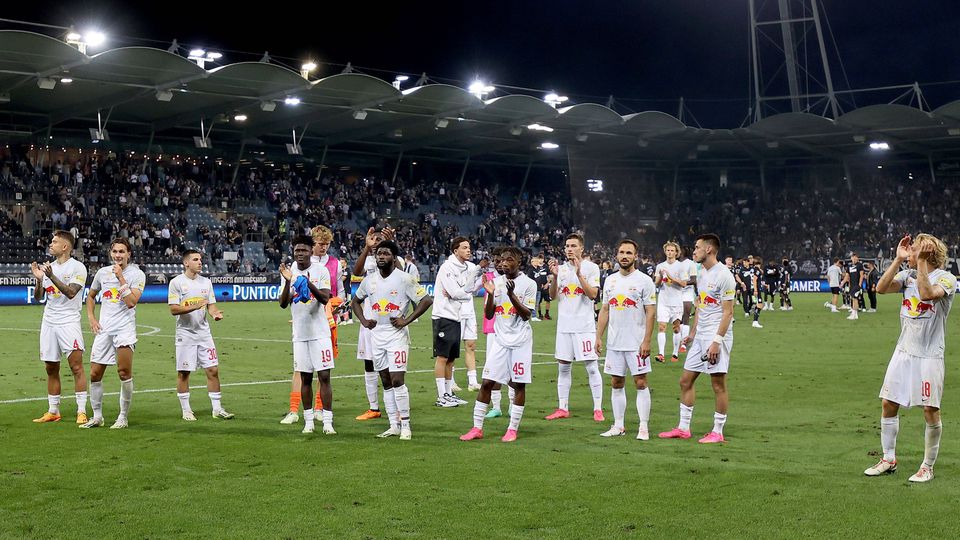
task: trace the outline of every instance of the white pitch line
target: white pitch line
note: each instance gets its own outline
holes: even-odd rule
[[[222,383],[221,387],[251,386],[284,383],[290,383],[290,378],[280,380],[228,383]],[[47,400],[46,396],[6,400],[0,400],[0,405],[12,404]],[[133,392],[136,394],[159,393],[176,392],[177,388],[171,388],[136,390]],[[333,375],[330,379],[346,379],[359,378],[364,376],[364,374],[349,374],[347,375]],[[407,371],[407,373],[412,374],[433,373],[434,369],[417,370]],[[532,365],[540,365],[555,364],[555,362],[533,362]],[[191,389],[204,389],[207,385],[197,385],[188,387]],[[120,392],[107,392],[103,396],[118,396]]]

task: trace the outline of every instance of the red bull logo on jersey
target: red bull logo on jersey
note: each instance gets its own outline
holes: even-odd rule
[[[61,292],[54,285],[50,285],[44,289],[47,296],[54,298],[58,298],[61,296]]]
[[[935,313],[935,306],[931,303],[923,301],[916,297],[912,297],[903,299],[902,305],[909,317],[915,318],[919,318],[928,312]]]
[[[103,290],[101,297],[101,303],[108,301],[114,303],[118,303],[120,300],[120,295],[118,289],[114,288]]]
[[[624,295],[620,294],[613,297],[608,302],[610,307],[619,311],[630,308],[637,308],[637,302],[634,300]]]
[[[494,310],[496,315],[506,318],[516,316],[517,312],[515,308],[511,302],[506,302],[506,303],[496,306]]]
[[[707,306],[715,306],[720,305],[720,301],[717,299],[711,296],[704,291],[700,291],[699,296],[699,300],[698,307],[703,308]]]
[[[561,294],[570,298],[575,298],[578,296],[582,296],[585,292],[583,288],[579,286],[571,285],[566,285],[560,289],[560,294]]]
[[[371,304],[371,309],[380,315],[383,316],[394,314],[400,310],[400,306],[385,299],[381,299]]]

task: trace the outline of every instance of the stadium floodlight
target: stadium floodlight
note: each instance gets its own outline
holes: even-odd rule
[[[889,144],[885,142],[871,142],[869,145],[870,149],[876,151],[886,151],[890,150]]]
[[[300,98],[290,96],[292,97],[289,97],[285,98],[284,102],[286,105],[293,106],[299,105],[301,102]]]
[[[262,101],[260,104],[260,109],[265,112],[273,112],[276,108],[276,102],[272,101]]]
[[[549,150],[554,150],[559,148],[559,145],[555,143],[549,142],[543,142],[539,147],[540,149]]]
[[[548,126],[536,123],[527,126],[527,129],[534,131],[552,132],[555,130]]]
[[[69,84],[73,82],[73,79],[71,78],[62,78],[61,77],[60,82],[64,84]]]
[[[87,32],[83,38],[85,42],[88,46],[96,47],[100,46],[104,44],[106,40],[105,34],[99,31],[93,30]]]
[[[82,39],[82,35],[74,31],[67,32],[66,38],[67,43],[74,44],[79,43]]]
[[[189,51],[188,59],[195,61],[199,67],[204,68],[207,62],[213,62],[219,60],[224,56],[221,53],[213,51],[207,51],[201,48],[196,48]]]
[[[409,80],[409,76],[403,75],[397,75],[392,84],[397,90],[400,90],[401,88],[402,83],[408,80]]]
[[[172,100],[173,95],[172,91],[168,90],[159,90],[156,94],[156,100],[163,102],[168,102]]]
[[[586,182],[588,190],[592,192],[603,192],[603,181],[600,179],[588,179]]]
[[[41,77],[37,79],[37,85],[40,89],[51,90],[55,88],[57,80],[52,78]]]
[[[364,120],[367,116],[368,115],[367,111],[360,109],[362,110],[356,110],[352,111],[351,116],[356,120]]]
[[[309,80],[309,74],[317,69],[317,65],[314,61],[309,61],[301,65],[300,73],[303,78]]]
[[[478,79],[468,86],[468,91],[479,99],[483,99],[483,97],[491,93],[495,90],[495,86],[489,85]]]
[[[218,60],[222,58],[223,57],[222,53],[216,52],[208,52],[206,56],[206,59],[212,61]]]
[[[247,115],[243,114],[237,114],[232,118],[237,122],[244,122],[248,119]]]
[[[193,49],[189,51],[188,58],[194,60],[202,58],[206,55],[206,50],[198,48],[197,49]]]
[[[544,101],[553,107],[556,108],[561,104],[569,100],[568,96],[561,96],[554,92],[551,92],[544,97]]]

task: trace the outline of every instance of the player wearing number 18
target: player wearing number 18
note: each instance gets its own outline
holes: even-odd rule
[[[899,422],[899,407],[922,406],[926,422],[924,459],[917,473],[908,479],[912,482],[927,482],[934,478],[933,468],[938,456],[942,428],[940,410],[944,379],[944,338],[946,323],[957,286],[956,277],[944,270],[947,260],[947,246],[940,240],[928,234],[918,234],[914,240],[908,234],[897,245],[895,258],[876,285],[877,293],[902,292],[903,298],[900,313],[901,332],[894,352],[888,366],[879,397],[882,401],[881,438],[883,457],[877,464],[865,470],[865,475],[874,476],[895,472],[897,467],[895,451]],[[898,271],[903,262],[908,263],[908,270]]]
[[[180,402],[183,421],[196,421],[190,405],[189,374],[200,366],[206,373],[208,394],[212,407],[212,417],[220,419],[233,419],[234,415],[224,410],[221,404],[221,390],[219,376],[219,361],[207,318],[207,313],[216,321],[223,320],[223,314],[216,305],[216,299],[211,281],[202,274],[202,254],[195,250],[187,250],[182,257],[184,272],[171,280],[168,287],[168,303],[171,315],[177,318],[175,341],[177,380],[177,396]]]
[[[412,436],[410,425],[410,399],[409,390],[405,383],[409,351],[409,332],[407,326],[426,312],[433,302],[416,278],[396,268],[395,262],[399,251],[397,244],[389,239],[379,243],[374,251],[377,270],[363,278],[351,302],[351,306],[361,326],[370,331],[370,354],[374,370],[379,373],[384,390],[384,404],[390,424],[390,428],[378,436],[384,438],[399,435],[401,440],[410,440]],[[416,304],[414,310],[410,315],[404,316],[410,303]]]
[[[533,338],[530,320],[536,304],[537,285],[533,280],[519,271],[523,256],[522,251],[514,247],[506,247],[500,253],[499,270],[501,275],[492,280],[484,279],[483,286],[487,294],[484,304],[484,317],[494,319],[494,333],[489,335],[487,358],[483,369],[481,386],[474,408],[472,429],[459,438],[464,441],[483,438],[483,425],[491,397],[491,392],[496,384],[508,384],[516,391],[510,411],[510,422],[507,432],[502,438],[503,443],[515,441],[525,405],[525,386],[532,381],[532,350]]]
[[[614,418],[614,425],[600,436],[609,437],[624,435],[624,419],[626,407],[625,378],[628,373],[632,375],[637,391],[636,405],[639,417],[638,440],[649,440],[648,423],[651,405],[650,392],[647,386],[647,374],[651,372],[650,357],[651,341],[656,315],[656,290],[652,279],[643,272],[635,268],[638,246],[633,240],[622,240],[617,248],[617,261],[620,267],[620,271],[607,277],[603,287],[602,302],[597,325],[596,346],[598,353],[602,352],[604,335],[609,327],[609,336],[603,372],[611,376],[612,391],[611,396]]]
[[[718,261],[720,241],[716,235],[706,234],[697,238],[693,255],[693,260],[703,265],[698,277],[699,300],[695,317],[690,333],[684,341],[689,347],[680,382],[681,395],[680,412],[680,421],[677,428],[660,434],[659,438],[674,438],[687,439],[691,437],[690,427],[695,401],[695,382],[701,373],[709,374],[715,397],[714,428],[698,441],[702,443],[724,443],[723,431],[728,407],[726,380],[733,343],[733,314],[736,291],[736,281],[729,269]]]

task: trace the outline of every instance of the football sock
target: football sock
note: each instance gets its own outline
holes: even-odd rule
[[[666,340],[666,336],[665,332],[658,332],[657,337],[658,347],[658,351],[661,355],[665,353]]]
[[[685,325],[681,325],[681,332],[680,337],[681,341],[686,338],[689,334],[690,330],[690,326],[683,324]]]
[[[179,400],[182,412],[183,413],[193,412],[190,405],[190,392],[185,392],[183,393],[177,393],[177,397]]]
[[[887,461],[892,462],[896,460],[895,450],[896,448],[896,441],[899,428],[899,416],[889,418],[881,418],[881,442],[883,453],[883,459]]]
[[[474,428],[482,430],[485,417],[488,408],[488,404],[481,402],[478,399],[475,403],[473,414],[473,424]]]
[[[626,394],[624,388],[613,388],[611,391],[611,399],[614,418],[614,427],[623,429],[624,425],[624,418],[626,406]]]
[[[333,411],[324,409],[321,412],[322,422],[324,426],[331,426],[332,428],[333,422]]]
[[[645,425],[648,421],[651,407],[651,400],[649,387],[637,391],[636,405],[641,425]]]
[[[566,363],[558,363],[558,379],[557,383],[558,393],[559,408],[563,410],[569,410],[569,395],[572,382],[572,364]]]
[[[523,414],[524,410],[524,406],[513,405],[511,410],[509,426],[509,429],[518,430]]]
[[[678,428],[685,431],[689,431],[694,407],[690,406],[690,408],[682,403],[680,405],[680,420],[678,426]]]
[[[405,384],[394,388],[394,396],[397,406],[397,411],[401,419],[409,419],[410,415],[410,400],[408,387]]]
[[[509,404],[511,407],[514,402],[515,397],[515,393],[516,393],[513,387],[508,387],[508,394]]]
[[[501,410],[502,390],[492,390],[491,393],[491,408],[494,410]]]
[[[474,386],[478,384],[477,376],[477,372],[476,369],[472,369],[467,371],[468,379],[468,383],[470,386]]]
[[[397,407],[395,399],[395,390],[392,388],[389,389],[385,389],[383,393],[384,399],[384,403],[388,421],[391,426],[399,426],[398,422]]]
[[[940,442],[942,431],[942,422],[935,425],[927,424],[925,430],[925,448],[923,464],[932,469],[938,457]]]
[[[445,378],[441,377],[435,379],[438,395],[438,399],[442,399],[447,392],[445,384]]]
[[[60,395],[52,395],[48,394],[48,412],[51,414],[59,414],[59,408],[61,397]]]
[[[714,419],[714,425],[713,432],[717,433],[722,435],[724,426],[727,418],[727,414],[722,414],[718,412],[715,412]]]
[[[598,361],[595,360],[585,362],[585,366],[588,376],[588,380],[593,399],[593,410],[602,410],[603,381],[598,366]]]
[[[304,408],[303,412],[303,416],[305,425],[305,429],[314,429],[314,411],[311,407],[311,409]]]
[[[364,372],[364,378],[365,388],[370,410],[379,410],[378,391],[378,374],[374,372]]]
[[[132,399],[134,388],[134,384],[131,376],[131,378],[121,382],[120,399],[120,416],[127,417]]]
[[[208,392],[208,396],[211,402],[212,407],[212,411],[215,412],[220,411],[222,408],[221,401],[222,395],[219,391],[217,392]]]
[[[86,408],[88,396],[88,393],[85,391],[75,393],[78,414],[86,412]]]
[[[102,381],[90,382],[90,400],[94,418],[102,418],[102,403],[104,391]]]
[[[289,402],[290,400],[289,411],[291,413],[297,413],[299,410],[301,399],[301,392],[290,392]]]
[[[453,382],[454,380],[452,374],[450,379],[445,379],[444,382],[445,393],[448,394],[453,394],[452,385],[453,387]]]
[[[680,332],[673,332],[673,356],[677,356],[679,352],[680,340]]]

